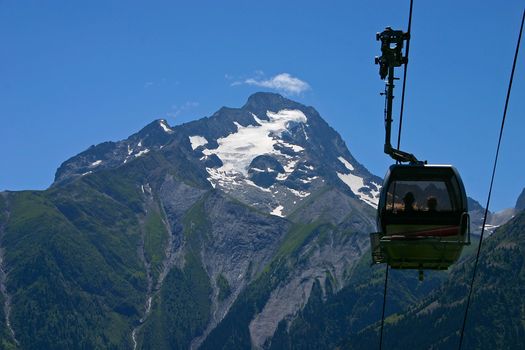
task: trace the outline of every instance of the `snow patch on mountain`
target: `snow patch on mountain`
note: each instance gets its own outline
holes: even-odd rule
[[[359,177],[350,173],[348,174],[344,174],[337,172],[338,177],[351,189],[354,194],[358,195],[361,188],[364,187],[364,183],[363,178]]]
[[[149,149],[145,149],[140,151],[133,156],[138,157],[139,157],[151,151]]]
[[[217,184],[222,187],[226,187],[232,189],[230,188],[232,187],[227,185],[235,184],[235,177],[233,177],[229,176],[226,172],[218,169],[212,168],[206,168],[207,172],[211,176],[206,179],[211,183],[211,185],[215,188]]]
[[[295,169],[296,166],[298,162],[298,160],[291,160],[283,167],[286,173],[287,174],[292,173]]]
[[[350,188],[353,193],[366,203],[370,205],[375,208],[377,208],[379,199],[378,194],[379,196],[379,191],[365,185],[363,178],[355,175],[351,173],[344,174],[337,172],[338,177]],[[360,191],[363,188],[367,188],[371,190],[371,194],[364,193]],[[374,183],[372,183],[378,188],[380,186]]]
[[[295,195],[298,197],[304,198],[309,196],[312,193],[300,191],[290,188],[289,187],[289,191],[290,191]]]
[[[345,159],[342,157],[338,157],[338,159],[348,170],[353,171],[354,169],[354,168],[351,163],[350,163]]]
[[[264,192],[272,193],[270,192],[273,192],[269,189],[261,187],[256,184],[253,181],[246,179],[243,181],[245,182],[251,186],[252,186]]]
[[[277,206],[274,210],[273,208],[272,212],[269,214],[277,216],[284,217],[283,213],[282,215],[282,210],[285,208],[281,205]]]
[[[160,119],[159,124],[163,130],[167,133],[172,133],[173,131],[167,124],[165,120],[161,120]]]
[[[294,152],[298,153],[299,152],[304,151],[304,148],[298,145],[291,144],[283,141],[282,141],[279,143],[287,148],[291,148]]]
[[[288,176],[286,173],[279,173],[276,178],[276,180],[281,181],[286,180]]]
[[[192,149],[194,150],[199,147],[204,145],[208,144],[208,140],[205,137],[196,135],[194,136],[189,136],[189,138],[191,145]]]
[[[217,139],[219,146],[215,149],[206,149],[202,152],[208,156],[214,154],[222,161],[223,165],[217,170],[226,176],[231,177],[238,175],[248,176],[248,166],[254,158],[260,155],[267,154],[273,154],[284,155],[273,147],[277,145],[290,148],[295,152],[300,152],[304,149],[297,145],[293,145],[279,139],[291,122],[305,123],[307,119],[303,112],[298,110],[282,110],[276,113],[268,111],[267,114],[269,120],[263,120],[254,115],[253,116],[258,125],[254,126],[253,125],[243,126],[236,122],[237,132],[230,134],[226,137]],[[298,161],[289,161],[285,168],[287,173],[292,171]]]
[[[318,176],[311,176],[313,177],[308,177],[305,179],[299,179],[302,183],[306,184],[310,183],[314,180],[318,179],[320,177]]]

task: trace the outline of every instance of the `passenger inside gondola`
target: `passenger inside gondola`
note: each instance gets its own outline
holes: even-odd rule
[[[427,216],[433,213],[438,213],[441,215],[455,211],[457,207],[455,195],[456,190],[453,185],[448,184],[444,181],[436,180],[424,180],[422,181],[412,180],[410,181],[396,181],[391,183],[387,195],[386,211],[392,214],[402,215],[408,213],[420,216]]]
[[[413,207],[415,199],[413,193],[411,192],[407,192],[404,197],[403,199],[404,205],[404,211],[408,213],[412,212],[414,211],[414,207]]]
[[[436,197],[432,196],[429,196],[427,199],[427,206],[428,212],[433,212],[437,211],[437,201]]]

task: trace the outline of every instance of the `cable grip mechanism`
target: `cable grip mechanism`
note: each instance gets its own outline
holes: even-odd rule
[[[410,34],[399,30],[394,30],[390,27],[386,27],[384,31],[380,33],[376,33],[376,40],[381,42],[381,48],[382,56],[378,57],[377,55],[374,62],[380,66],[380,76],[383,80],[388,76],[388,67],[399,67],[408,62],[408,57],[404,56],[402,51],[404,46],[404,41],[410,40]]]

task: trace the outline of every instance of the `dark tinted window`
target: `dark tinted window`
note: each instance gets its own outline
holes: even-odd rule
[[[455,209],[456,205],[456,201],[453,197],[455,192],[446,181],[440,180],[427,180],[421,181],[417,180],[403,181],[393,181],[390,185],[387,193],[386,204],[386,209],[394,212],[411,210],[418,211],[451,211]]]

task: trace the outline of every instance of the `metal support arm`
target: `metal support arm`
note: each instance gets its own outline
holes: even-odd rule
[[[386,27],[385,31],[376,34],[376,39],[381,41],[381,48],[382,56],[375,58],[375,63],[380,66],[379,71],[380,76],[383,80],[388,77],[384,93],[386,101],[385,104],[385,139],[384,152],[389,155],[395,160],[400,162],[421,163],[413,154],[396,149],[392,147],[391,142],[392,107],[394,97],[393,93],[394,85],[394,80],[397,80],[394,75],[394,68],[399,67],[408,62],[408,58],[404,56],[402,50],[404,45],[404,41],[409,39],[409,34],[398,30],[394,30],[390,27]]]

